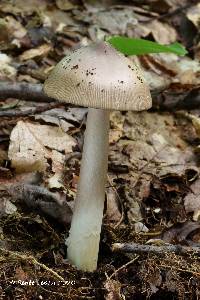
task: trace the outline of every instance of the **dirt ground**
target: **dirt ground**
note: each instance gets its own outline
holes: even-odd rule
[[[0,299],[104,299],[109,300],[132,299],[200,299],[200,166],[199,162],[200,145],[200,34],[200,4],[193,0],[129,0],[125,1],[111,0],[106,1],[84,0],[52,0],[2,1],[0,3]],[[67,261],[65,239],[69,231],[79,175],[87,109],[44,99],[41,86],[57,62],[73,50],[112,35],[120,35],[147,39],[165,44],[181,42],[189,53],[183,57],[167,53],[146,55],[129,58],[140,66],[150,87],[154,106],[147,112],[125,112],[113,111],[110,116],[109,161],[103,224],[102,228],[98,267],[94,273],[80,272]],[[19,85],[24,83],[29,86],[38,84],[38,92],[22,91]]]

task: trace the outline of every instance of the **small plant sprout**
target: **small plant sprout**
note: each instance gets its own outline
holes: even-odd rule
[[[78,188],[69,236],[67,240],[68,250],[68,258],[70,262],[83,271],[94,271],[97,266],[100,236],[103,214],[105,195],[105,187],[107,175],[108,155],[109,115],[109,110],[125,110],[140,111],[149,109],[152,103],[149,89],[139,69],[127,58],[115,49],[108,42],[98,42],[86,47],[82,47],[60,61],[53,70],[44,85],[44,90],[47,95],[61,101],[78,105],[89,107],[85,135],[81,166]]]

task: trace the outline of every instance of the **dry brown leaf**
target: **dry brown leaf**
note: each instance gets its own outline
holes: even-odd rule
[[[8,31],[11,37],[17,39],[22,39],[27,33],[27,31],[23,25],[14,18],[11,16],[6,16],[5,19],[6,24],[7,28]]]
[[[184,199],[184,206],[187,213],[189,213],[193,212],[193,220],[196,221],[200,220],[200,179],[198,179],[190,186],[191,192],[188,193]]]
[[[12,201],[22,202],[26,204],[31,210],[34,210],[40,213],[51,216],[59,222],[65,225],[70,223],[72,214],[71,208],[69,207],[64,194],[54,193],[50,192],[45,188],[40,186],[29,184],[18,184],[12,185],[8,188],[9,193],[12,197]]]
[[[169,44],[175,42],[177,39],[177,34],[175,29],[171,26],[166,23],[161,22],[157,20],[153,20],[153,21],[148,23],[148,26],[139,24],[137,30],[141,32],[143,34],[140,36],[144,37],[152,33],[153,36],[156,42],[158,42],[162,44]]]
[[[66,132],[70,129],[74,127],[75,126],[68,122],[66,122],[66,121],[50,115],[48,115],[44,113],[37,115],[35,115],[35,120],[43,120],[45,122],[49,124],[53,124],[61,127],[64,132]]]
[[[136,17],[132,10],[128,8],[118,9],[114,8],[110,8],[102,11],[101,9],[93,11],[77,11],[76,14],[76,18],[79,20],[84,21],[96,26],[96,29],[102,29],[106,30],[105,35],[107,31],[108,32],[112,34],[126,34],[127,28],[129,27],[134,28],[137,24],[138,22]]]
[[[188,221],[182,224],[177,224],[168,229],[163,233],[162,238],[165,242],[170,243],[179,242],[177,243],[187,242],[188,240],[189,235],[193,233],[195,231],[200,229],[200,224],[196,222]]]
[[[27,273],[23,270],[21,266],[20,266],[16,268],[15,271],[15,279],[18,280],[24,281],[28,281],[29,277]]]
[[[5,197],[0,197],[0,218],[1,218],[7,215],[10,215],[16,212],[17,210],[16,206],[8,199],[6,197],[4,198]]]
[[[122,137],[123,133],[123,128],[125,117],[118,111],[114,112],[113,111],[110,115],[110,118],[111,128],[109,132],[109,143],[111,144],[115,143]]]
[[[177,178],[184,180],[190,171],[194,172],[198,175],[198,169],[196,166],[196,159],[192,148],[185,142],[181,136],[181,129],[176,126],[177,121],[174,115],[166,113],[161,114],[144,112],[139,113],[127,112],[125,118],[123,129],[123,139],[120,139],[115,145],[111,145],[109,157],[110,162],[119,165],[123,162],[128,166],[128,174],[120,174],[120,178],[123,178],[122,184],[124,192],[125,202],[127,214],[130,224],[134,224],[143,220],[141,209],[142,200],[148,199],[151,192],[151,187],[157,177],[161,179],[170,177]],[[167,186],[163,189],[167,192],[168,188]],[[173,186],[173,190],[178,187]],[[156,209],[160,207],[153,207]]]
[[[20,173],[22,172],[45,171],[48,166],[51,166],[53,172],[61,173],[62,171],[65,154],[72,152],[72,147],[76,145],[75,141],[72,137],[68,135],[59,128],[51,126],[37,124],[19,121],[11,133],[9,150],[8,155],[15,170]],[[49,165],[49,160],[51,161],[51,165]]]
[[[189,20],[199,29],[200,27],[200,3],[197,3],[199,4],[193,6],[187,10],[187,14],[186,14]]]
[[[55,124],[59,126],[66,132],[71,128],[74,127],[73,123],[82,123],[85,117],[88,110],[87,108],[71,107],[73,108],[67,108],[67,110],[66,110],[62,108],[57,108],[46,111],[40,114],[35,115],[35,119],[38,120],[42,120],[48,123],[50,123]]]
[[[39,47],[27,50],[22,53],[19,57],[20,60],[23,61],[35,58],[42,57],[46,56],[52,48],[51,45],[47,44],[44,44],[40,46]]]
[[[149,85],[151,90],[163,90],[167,88],[171,83],[179,83],[183,85],[187,84],[198,85],[200,84],[200,64],[199,60],[193,60],[188,57],[179,57],[175,54],[163,53],[158,54],[152,54],[145,57],[133,57],[134,63],[140,66],[143,70],[144,76],[147,81]]]
[[[119,210],[119,204],[117,200],[117,196],[116,191],[112,188],[114,187],[111,187],[106,190],[107,198],[107,206],[106,215],[106,219],[111,225],[115,225],[119,222],[121,218],[121,214]]]
[[[7,159],[7,152],[5,150],[1,149],[0,150],[0,167],[2,165],[3,161]]]
[[[15,68],[14,67],[10,65],[12,61],[11,57],[10,57],[6,54],[0,53],[0,78],[4,79],[4,80],[9,78],[10,79],[14,79],[17,72]]]
[[[67,0],[56,0],[56,4],[59,9],[61,10],[68,11],[74,9],[76,6],[74,4]]]
[[[106,300],[121,300],[122,298],[121,299],[121,294],[120,292],[121,286],[120,282],[116,281],[117,280],[107,279],[105,283],[104,284],[105,289],[106,289],[108,294],[105,297]]]

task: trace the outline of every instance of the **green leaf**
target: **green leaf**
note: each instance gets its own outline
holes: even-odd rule
[[[118,36],[113,36],[115,37],[108,38],[107,41],[109,43],[115,48],[119,51],[126,55],[142,55],[150,53],[158,53],[165,52],[174,53],[178,55],[183,56],[188,53],[184,46],[177,42],[169,45],[164,45],[154,42],[142,39],[137,39]]]

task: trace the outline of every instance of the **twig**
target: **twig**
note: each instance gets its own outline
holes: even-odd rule
[[[45,95],[42,88],[43,88],[42,84],[37,84],[21,82],[20,83],[16,82],[17,83],[9,82],[1,82],[0,85],[0,99],[2,100],[6,100],[7,98],[11,98],[29,101],[42,102],[48,102],[56,101],[46,95]]]
[[[21,259],[22,260],[27,261],[28,263],[32,262],[33,264],[38,266],[45,270],[49,273],[50,273],[56,278],[64,282],[65,282],[65,279],[56,272],[48,267],[46,265],[39,262],[32,256],[18,253],[13,251],[2,248],[0,248],[0,251],[6,254],[6,255],[8,254],[12,257]]]
[[[192,254],[199,255],[200,255],[200,247],[190,247],[178,245],[170,245],[172,244],[158,246],[150,245],[143,245],[135,243],[114,243],[112,246],[112,251],[117,251],[129,253],[136,253],[141,254],[146,253],[161,254],[172,253],[172,252],[178,255]]]
[[[59,106],[64,105],[61,103],[54,102],[43,106],[41,106],[30,108],[24,111],[22,111],[14,109],[5,110],[1,111],[0,109],[0,117],[20,117],[25,116],[32,115],[46,111]]]
[[[139,256],[136,256],[136,257],[125,264],[123,265],[114,272],[113,271],[112,275],[107,278],[107,279],[111,279],[112,278],[119,272],[131,264],[137,260]]]

